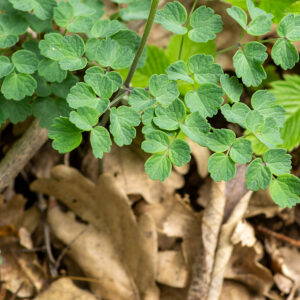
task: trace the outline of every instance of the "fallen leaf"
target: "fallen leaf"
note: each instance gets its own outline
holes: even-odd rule
[[[79,217],[89,223],[89,225],[78,223],[73,215],[61,213],[58,209],[49,211],[49,222],[55,235],[68,245],[83,230],[89,230],[83,234],[71,245],[70,254],[88,276],[99,279],[99,284],[93,286],[93,290],[104,297],[114,299],[145,299],[150,300],[158,298],[158,292],[154,281],[156,264],[154,260],[153,247],[148,247],[149,243],[140,229],[132,212],[128,199],[115,180],[111,175],[105,174],[101,175],[96,185],[72,168],[60,165],[52,169],[52,179],[38,179],[31,186],[32,190],[53,196],[60,200]]]
[[[231,242],[235,245],[239,243],[243,246],[251,247],[255,245],[256,240],[255,233],[253,226],[251,224],[244,220],[243,220],[239,222],[234,231],[231,238]]]
[[[141,194],[148,203],[153,203],[160,202],[163,198],[169,194],[173,194],[175,190],[181,188],[184,184],[184,180],[182,175],[172,170],[170,177],[165,182],[155,181],[151,180],[145,172],[144,166],[147,156],[136,145],[132,145],[129,147],[124,147],[120,148],[114,145],[110,153],[106,154],[103,159],[103,172],[111,174],[118,182],[119,187],[127,194]]]
[[[67,278],[61,278],[61,279],[54,281],[48,289],[33,299],[36,300],[90,300],[94,300],[99,299],[87,291],[81,289],[74,285],[74,284],[71,279]]]

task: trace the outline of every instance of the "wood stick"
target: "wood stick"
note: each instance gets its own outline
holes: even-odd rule
[[[0,192],[2,192],[14,179],[18,175],[28,162],[48,139],[47,134],[47,130],[39,126],[39,120],[35,119],[20,139],[16,141],[10,149],[5,156],[0,162]]]

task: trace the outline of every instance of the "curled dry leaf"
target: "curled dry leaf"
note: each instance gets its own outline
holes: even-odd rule
[[[32,184],[31,188],[35,191],[54,196],[61,201],[83,220],[90,223],[87,225],[78,223],[71,214],[65,215],[56,208],[56,212],[49,213],[49,221],[52,228],[57,237],[67,244],[81,232],[87,228],[88,232],[83,233],[71,247],[70,253],[88,276],[99,279],[99,283],[93,286],[98,295],[116,300],[141,299],[154,300],[158,299],[158,292],[155,283],[155,268],[156,264],[153,246],[149,247],[149,243],[143,232],[152,231],[151,218],[146,223],[148,229],[140,230],[131,209],[129,201],[124,192],[120,189],[111,175],[103,174],[96,185],[83,176],[75,169],[64,166],[57,166],[52,171],[52,179],[39,179]],[[54,218],[59,216],[64,225]],[[151,234],[150,239],[155,238],[155,234]],[[89,266],[85,265],[88,257],[89,261]],[[113,271],[118,280],[111,275]],[[92,239],[83,241],[79,239]],[[89,250],[89,254],[84,253]]]
[[[231,242],[235,245],[239,243],[243,246],[251,247],[255,245],[256,240],[255,233],[253,226],[251,224],[244,220],[243,220],[239,222],[235,229],[231,238]]]
[[[234,280],[240,282],[244,284],[259,295],[266,295],[269,291],[273,284],[273,278],[270,270],[265,267],[258,261],[261,255],[260,251],[260,247],[242,247],[241,245],[237,245],[234,249],[229,263],[225,273],[225,278]]]
[[[179,251],[160,251],[158,253],[157,272],[156,279],[159,283],[163,284],[177,288],[183,288],[186,286],[188,277],[188,270],[183,257],[182,253]]]
[[[89,300],[95,300],[97,299],[94,295],[75,286],[71,279],[67,278],[61,278],[60,280],[54,281],[48,289],[35,298],[33,299],[36,300]]]
[[[165,182],[153,181],[145,174],[144,165],[146,158],[145,154],[137,146],[133,145],[129,147],[124,147],[120,148],[114,145],[112,148],[111,152],[105,155],[103,161],[103,172],[108,173],[115,177],[118,182],[118,186],[123,189],[126,194],[141,194],[148,203],[155,203],[159,201],[169,194],[173,194],[175,190],[180,188],[184,185],[184,180],[182,175],[172,170],[170,177]]]

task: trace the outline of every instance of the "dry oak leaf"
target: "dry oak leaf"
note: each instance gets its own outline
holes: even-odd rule
[[[165,182],[155,181],[151,180],[147,174],[145,174],[144,166],[147,156],[134,144],[130,146],[120,148],[115,145],[113,145],[111,152],[105,155],[103,159],[103,172],[108,173],[115,177],[118,182],[118,186],[121,187],[126,194],[137,194],[142,195],[145,200],[149,203],[157,203],[167,195],[169,194],[173,194],[175,190],[181,188],[184,184],[183,176],[175,171],[172,171],[170,177]]]
[[[75,221],[74,215],[64,214],[56,208],[49,211],[49,221],[55,235],[67,244],[84,230],[86,230],[71,247],[71,256],[79,263],[86,275],[100,280],[98,284],[93,286],[101,296],[108,299],[117,300],[158,300],[158,291],[155,284],[156,256],[153,245],[154,233],[147,236],[145,232],[153,231],[154,225],[151,225],[151,218],[142,223],[148,227],[141,230],[131,209],[129,201],[125,193],[121,190],[112,176],[108,174],[101,175],[97,184],[95,184],[81,174],[75,169],[61,165],[52,169],[52,179],[38,179],[31,186],[32,190],[56,197],[78,216],[90,225],[86,225]],[[85,259],[89,259],[90,265],[86,266]],[[112,271],[117,276],[118,280],[111,275]],[[84,255],[84,251],[89,250],[89,254]],[[92,251],[96,252],[90,257]],[[59,221],[64,222],[64,227]],[[94,274],[91,274],[90,267]],[[97,239],[93,239],[96,234]]]
[[[71,279],[67,278],[61,278],[60,280],[54,281],[48,289],[33,299],[36,300],[89,300],[97,300],[97,298],[93,295],[87,291],[85,291],[81,289],[74,285]]]

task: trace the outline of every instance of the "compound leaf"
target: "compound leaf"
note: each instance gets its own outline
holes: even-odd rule
[[[12,72],[14,68],[14,66],[10,61],[10,59],[6,56],[0,56],[0,78],[2,78],[6,76]]]
[[[300,196],[299,198],[300,190],[300,179],[297,177],[293,175],[289,174],[283,174],[285,175],[278,176],[277,179],[273,179],[271,182],[270,187],[270,192],[271,196],[275,203],[284,208],[286,207],[290,207],[290,208],[300,202]]]
[[[297,50],[293,44],[288,40],[284,38],[279,38],[274,45],[271,52],[272,59],[273,59],[276,65],[280,65],[284,70],[291,69],[292,69],[299,60],[299,54]]]
[[[154,154],[146,161],[145,166],[145,170],[146,172],[152,180],[156,180],[165,181],[169,176],[171,172],[172,168],[172,164],[168,157],[166,155],[162,154]]]
[[[238,139],[235,141],[234,142],[230,151],[230,156],[233,161],[239,164],[245,164],[251,161],[252,157],[253,150],[252,149],[252,145],[251,141],[244,139]]]
[[[265,166],[260,158],[257,158],[251,162],[247,169],[246,174],[246,184],[247,188],[251,190],[256,191],[260,189],[265,190],[268,186],[270,183],[272,174],[271,173],[270,169],[266,166]]]
[[[231,101],[235,102],[239,102],[243,89],[242,83],[241,85],[238,80],[235,76],[230,77],[228,74],[222,74],[220,78],[220,81],[223,89],[226,94]]]
[[[118,108],[113,107],[110,112],[110,131],[114,138],[116,144],[120,147],[124,145],[130,145],[133,139],[136,135],[136,131],[134,127],[138,126],[140,123],[140,114],[130,107],[125,106],[121,106]]]
[[[101,159],[103,158],[103,154],[106,153],[110,152],[112,143],[111,140],[110,135],[106,128],[105,128],[101,126],[96,126],[91,130],[90,139],[91,144],[94,156],[97,158]]]
[[[179,128],[181,122],[184,118],[186,114],[186,110],[184,105],[182,101],[181,100],[177,98],[167,107],[164,107],[160,105],[155,109],[156,118],[155,116],[153,120],[155,124],[156,125],[160,128],[166,130],[175,130]]]
[[[90,131],[98,122],[99,117],[99,113],[97,109],[89,107],[79,107],[76,111],[72,111],[70,114],[69,120],[80,129],[86,131]]]
[[[262,115],[257,111],[256,110],[252,111],[252,110],[247,113],[245,121],[246,128],[251,132],[255,132],[254,133],[262,129],[263,123],[264,123],[264,119]]]
[[[91,34],[95,37],[97,38],[101,37],[102,38],[106,38],[110,37],[120,31],[120,30],[127,29],[127,27],[122,23],[116,20],[105,19],[103,20],[98,20],[93,26],[91,30]]]
[[[179,167],[182,166],[190,161],[191,157],[190,155],[191,151],[191,150],[187,142],[183,140],[179,139],[176,139],[175,141],[171,143],[170,148],[168,154],[169,154],[169,158],[174,165]]]
[[[65,99],[59,98],[54,99],[54,98],[47,97],[45,98],[38,98],[34,101],[33,106],[33,115],[40,120],[40,126],[49,129],[55,118],[60,117],[65,117],[69,116],[70,110],[70,108],[67,103]]]
[[[236,52],[233,58],[233,63],[236,70],[237,77],[242,79],[243,83],[247,86],[258,86],[262,81],[262,80],[266,78],[266,73],[262,65],[268,56],[266,52],[266,47],[260,43],[256,42],[249,42],[244,46],[244,50],[240,49]]]
[[[156,98],[157,102],[163,105],[168,105],[179,96],[179,93],[177,85],[175,81],[169,81],[167,75],[159,75],[155,74],[150,78],[149,85],[149,89],[152,95]]]
[[[232,106],[231,106],[228,104],[226,104],[221,107],[221,111],[223,115],[228,122],[235,123],[239,124],[240,126],[245,128],[246,127],[245,120],[247,115],[250,111],[250,109],[246,104],[242,103],[236,103]]]
[[[62,82],[66,79],[67,75],[67,71],[61,69],[59,64],[58,61],[56,61],[46,58],[44,58],[39,62],[38,67],[38,74],[42,77],[47,81],[52,82],[57,82],[61,83]]]
[[[82,140],[82,137],[81,130],[77,128],[74,124],[70,122],[68,118],[64,117],[60,117],[55,119],[53,124],[51,126],[49,132],[49,138],[53,139],[53,141],[52,145],[54,149],[58,150],[59,153],[65,153],[69,152],[73,150],[79,146]]]
[[[188,32],[189,37],[192,41],[197,42],[206,42],[212,40],[216,38],[216,33],[222,32],[223,27],[223,23],[220,15],[214,14],[214,10],[208,7],[204,6],[200,6],[199,8],[195,10],[191,16],[190,25],[194,28]]]
[[[135,110],[139,112],[143,111],[148,108],[154,105],[156,101],[152,98],[146,90],[142,88],[134,88],[130,93],[129,99],[128,102],[131,107]]]
[[[110,38],[102,39],[98,47],[96,58],[97,62],[99,62],[102,66],[107,67],[111,67],[114,69],[124,69],[129,67],[133,61],[134,55],[133,51],[128,47],[123,47],[116,41]]]
[[[233,162],[231,158],[222,153],[213,153],[215,154],[211,155],[208,161],[208,170],[211,176],[214,181],[219,182],[223,180],[225,181],[229,181],[235,177],[236,173],[236,166],[234,162]]]
[[[217,84],[220,80],[220,77],[223,73],[222,67],[218,64],[214,63],[214,59],[213,56],[209,55],[201,54],[196,54],[190,58],[188,62],[190,70],[195,74],[195,79],[198,83],[202,84],[203,83],[213,83]]]
[[[277,28],[277,32],[280,37],[284,37],[291,41],[296,41],[300,40],[300,16],[298,15],[288,14],[290,15],[285,16],[280,22]]]
[[[36,56],[33,52],[26,50],[19,50],[15,52],[14,52],[12,56],[12,61],[15,67],[19,72],[28,74],[32,74],[37,70],[38,60]]]
[[[30,75],[21,73],[17,73],[13,72],[6,76],[3,82],[1,87],[1,91],[7,100],[8,99],[12,99],[17,101],[21,100],[25,98],[25,96],[29,96],[33,95],[34,92],[37,87],[37,83],[35,79]]]
[[[266,164],[274,175],[279,176],[290,172],[292,166],[291,165],[291,155],[287,154],[285,149],[270,149],[263,154],[263,159]]]
[[[169,66],[166,70],[167,75],[170,80],[182,80],[192,84],[194,83],[194,80],[189,76],[187,67],[185,62],[183,61],[177,61]]]
[[[142,143],[141,147],[145,152],[150,153],[157,153],[166,151],[168,149],[170,142],[170,137],[164,132],[157,130],[155,130],[151,132],[146,134],[146,140]]]
[[[205,119],[201,116],[199,112],[193,112],[186,117],[185,120],[184,124],[180,124],[180,128],[184,133],[186,135],[193,141],[197,143],[202,146],[206,146],[206,136],[207,134],[210,130],[210,126],[206,119]]]
[[[223,102],[223,92],[221,88],[214,84],[206,83],[199,87],[198,91],[189,91],[185,96],[185,100],[186,104],[192,112],[198,111],[202,117],[206,118],[207,117],[211,117],[217,114],[218,110]]]
[[[227,13],[245,30],[247,30],[247,15],[244,10],[239,7],[235,6],[233,6],[231,7],[226,9]]]
[[[160,10],[156,13],[155,20],[156,23],[160,24],[168,30],[174,33],[174,34],[183,35],[187,32],[187,28],[183,26],[187,19],[187,13],[185,8],[180,2],[176,1],[172,2],[170,2],[166,4],[162,10]]]
[[[235,133],[231,130],[227,129],[216,129],[211,133],[209,133],[206,137],[206,144],[208,148],[215,152],[223,152],[229,149],[229,148],[233,143],[236,137]]]
[[[53,12],[53,18],[56,24],[61,27],[67,27],[70,21],[73,19],[74,15],[74,11],[73,7],[70,2],[66,2],[60,1],[54,9]]]

